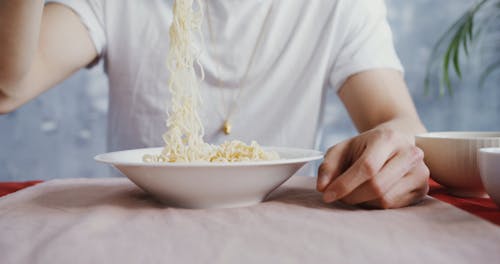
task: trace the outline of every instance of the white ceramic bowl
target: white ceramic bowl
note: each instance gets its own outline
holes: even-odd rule
[[[480,175],[486,191],[495,203],[500,207],[500,148],[481,148],[478,152],[478,162],[480,171]]]
[[[432,178],[443,186],[448,187],[451,194],[463,197],[484,197],[486,194],[481,180],[477,163],[477,153],[478,149],[486,147],[500,147],[500,132],[435,132],[422,134],[416,136],[416,145],[424,151],[424,160],[430,170]]]
[[[102,154],[95,157],[96,161],[111,164],[125,175],[133,182],[147,192],[153,195],[160,201],[168,205],[187,208],[207,208],[244,206],[262,202],[268,194],[284,182],[309,161],[323,159],[323,153],[313,150],[289,148],[273,148],[269,147],[264,149],[278,152],[281,159],[272,161],[225,163],[142,163],[142,155],[147,154],[159,154],[163,148],[150,148],[130,150]]]

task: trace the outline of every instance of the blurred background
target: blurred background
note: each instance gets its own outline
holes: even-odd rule
[[[93,156],[106,151],[107,80],[100,66],[89,70],[83,70],[43,95],[11,114],[0,116],[0,181],[14,181],[71,177],[104,177],[110,174],[106,166],[93,162]],[[483,88],[478,88],[479,71],[476,66],[484,64],[479,55],[473,58],[463,66],[464,77],[462,82],[453,81],[454,95],[440,97],[434,92],[424,95],[424,82],[427,63],[434,45],[439,38],[459,16],[476,1],[470,0],[424,0],[414,1],[386,0],[389,20],[393,30],[396,48],[406,71],[405,77],[421,118],[429,131],[456,130],[471,130],[500,131],[500,80],[497,75],[488,79]],[[320,136],[319,148],[323,149],[356,134],[355,130],[342,105],[333,92],[327,96],[329,103],[326,109],[324,127]],[[437,91],[438,82],[431,82],[431,88]]]

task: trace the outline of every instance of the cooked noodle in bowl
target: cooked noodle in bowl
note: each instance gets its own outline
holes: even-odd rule
[[[206,161],[192,162],[143,162],[142,157],[146,154],[159,155],[163,148],[152,148],[128,150],[102,154],[95,157],[97,161],[112,165],[124,174],[134,183],[166,205],[187,208],[214,208],[235,207],[252,205],[263,201],[267,195],[289,178],[308,162],[321,159],[323,154],[316,150],[288,148],[264,147],[265,152],[277,152],[281,159],[270,160],[231,162],[210,162]]]
[[[249,145],[237,140],[227,141],[219,146],[213,145],[205,145],[205,154],[202,159],[197,160],[193,157],[187,157],[167,152],[165,155],[165,147],[160,155],[155,155],[147,154],[143,156],[143,161],[148,163],[175,162],[192,162],[197,161],[220,162],[234,162],[255,161],[274,160],[279,159],[279,154],[274,151],[265,151],[257,142],[253,141]]]

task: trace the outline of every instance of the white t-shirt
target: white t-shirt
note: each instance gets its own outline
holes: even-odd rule
[[[200,60],[206,75],[201,88],[204,103],[200,111],[205,128],[205,142],[218,143],[231,139],[239,139],[248,143],[255,139],[262,145],[284,146],[313,148],[321,120],[324,103],[324,95],[327,89],[339,89],[348,77],[357,72],[378,68],[390,68],[402,71],[402,67],[398,59],[392,43],[392,34],[386,19],[386,9],[383,0],[209,0],[210,15],[205,15],[203,28],[204,48]],[[165,131],[166,107],[170,99],[167,85],[169,74],[166,68],[166,61],[169,42],[168,30],[172,20],[172,0],[54,0],[70,7],[78,15],[89,31],[109,79],[110,89],[108,127],[108,150],[115,150],[164,145],[161,136]],[[231,112],[232,133],[228,137],[220,130],[233,100],[236,106]],[[207,18],[211,21],[213,31],[208,30]],[[249,61],[255,51],[253,62]]]

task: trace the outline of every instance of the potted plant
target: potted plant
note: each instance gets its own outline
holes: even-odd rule
[[[439,81],[438,90],[440,97],[446,93],[453,95],[454,89],[452,84],[453,76],[458,77],[458,80],[462,80],[464,73],[462,68],[465,60],[472,57],[481,56],[482,60],[479,71],[478,86],[483,87],[487,79],[500,69],[500,0],[481,0],[475,2],[441,37],[435,45],[432,52],[427,68],[425,83],[425,93],[428,94],[431,89],[431,82],[436,79]]]

